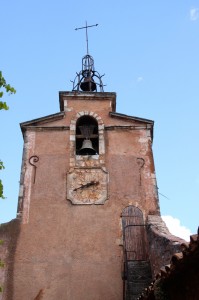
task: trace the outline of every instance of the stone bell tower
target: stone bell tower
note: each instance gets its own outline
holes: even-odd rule
[[[3,297],[7,300],[23,300],[32,299],[53,300],[57,299],[70,300],[109,300],[136,299],[141,292],[151,281],[155,271],[165,262],[173,250],[171,242],[164,237],[164,244],[157,233],[160,223],[163,229],[160,217],[152,148],[154,121],[122,114],[116,112],[116,94],[103,91],[102,75],[95,71],[93,58],[88,54],[82,58],[82,68],[73,82],[73,91],[59,92],[60,112],[37,119],[21,123],[24,140],[24,146],[17,219],[8,225],[12,239],[8,241],[7,268],[4,275],[5,280]]]

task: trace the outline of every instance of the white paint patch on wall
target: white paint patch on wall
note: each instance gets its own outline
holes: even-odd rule
[[[34,153],[35,147],[35,132],[26,131],[26,137],[27,141],[25,147],[26,155],[24,169],[25,167],[24,184],[24,192],[23,205],[22,220],[22,224],[27,224],[29,221],[30,197],[31,198],[32,178],[33,175],[34,177],[33,171],[34,173],[34,167],[29,164],[29,158],[36,153]]]

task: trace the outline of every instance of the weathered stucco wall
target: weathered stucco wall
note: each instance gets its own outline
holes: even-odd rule
[[[129,205],[135,205],[142,210],[146,221],[148,214],[159,215],[159,210],[154,167],[151,145],[151,131],[145,126],[138,126],[142,122],[125,119],[112,118],[109,113],[112,108],[111,99],[93,102],[84,100],[78,101],[72,100],[65,105],[65,117],[61,120],[43,124],[38,122],[36,126],[29,127],[26,131],[26,149],[23,160],[19,211],[21,218],[20,235],[17,235],[16,249],[14,259],[10,262],[12,273],[8,280],[9,292],[7,289],[5,296],[6,300],[20,300],[35,299],[52,300],[56,299],[83,300],[120,300],[123,296],[122,267],[123,258],[122,239],[121,216],[122,210]],[[104,126],[105,153],[102,162],[108,173],[108,200],[102,205],[73,205],[67,198],[67,174],[71,167],[71,159],[70,126],[77,113],[90,110],[91,104],[93,112],[100,116],[103,121]],[[32,166],[29,160],[31,156],[36,156],[40,159]]]
[[[174,253],[177,253],[181,251],[181,244],[185,242],[184,240],[178,237],[172,235],[167,228],[166,225],[160,216],[150,215],[148,216],[147,225],[147,231],[149,246],[149,254],[153,276],[155,276],[159,271],[161,267],[166,265],[170,263],[171,258]]]
[[[1,265],[0,270],[0,284],[1,290],[0,295],[0,299],[12,299],[13,293],[12,295],[13,289],[13,273],[14,261],[15,253],[17,245],[17,240],[19,235],[20,221],[16,219],[4,224],[0,224],[0,261]]]

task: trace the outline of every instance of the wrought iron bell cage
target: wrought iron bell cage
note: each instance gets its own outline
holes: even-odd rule
[[[81,91],[79,90],[86,92],[96,92],[99,90],[100,92],[104,92],[103,87],[104,86],[101,78],[105,75],[103,73],[102,77],[96,70],[95,72],[94,64],[94,60],[92,56],[88,54],[82,58],[82,69],[79,73],[75,73],[77,74],[73,82],[73,91]]]

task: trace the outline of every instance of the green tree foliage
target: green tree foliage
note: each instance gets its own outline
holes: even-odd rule
[[[0,73],[0,100],[3,97],[4,93],[5,92],[11,94],[16,93],[16,90],[9,84],[7,84],[5,78],[3,76],[1,70]],[[8,110],[9,108],[6,102],[0,101],[0,110],[5,109],[3,110]],[[3,192],[3,185],[1,179],[0,180],[0,198],[4,199]],[[4,166],[2,161],[0,159],[0,170],[4,169]]]
[[[4,89],[7,93],[11,94],[16,93],[16,90],[11,86],[9,85],[11,84],[7,84],[5,78],[3,76],[1,70],[0,72],[0,98],[2,98],[4,94],[4,91],[1,89]],[[5,109],[3,110],[8,110],[9,108],[6,103],[7,102],[0,101],[0,110]]]
[[[0,198],[4,199],[3,192],[3,186],[1,178],[0,180]],[[0,170],[4,169],[4,166],[2,161],[0,159]]]

